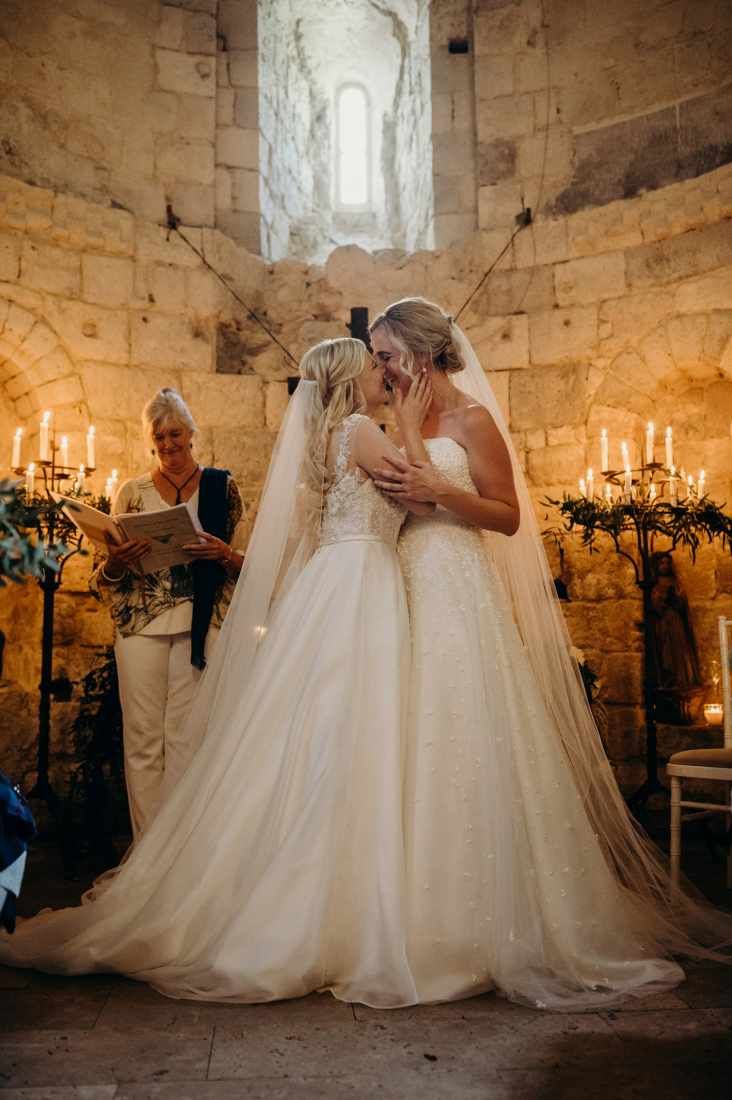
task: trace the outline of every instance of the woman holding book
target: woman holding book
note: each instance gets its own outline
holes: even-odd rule
[[[162,792],[174,785],[188,762],[188,749],[181,732],[206,656],[225,614],[244,557],[231,544],[243,512],[239,490],[227,470],[201,467],[193,455],[194,419],[182,397],[174,389],[163,388],[147,404],[142,412],[143,430],[156,462],[150,472],[123,482],[113,503],[112,514],[158,511],[184,503],[196,514],[203,530],[200,541],[186,545],[191,563],[143,575],[139,565],[151,544],[139,539],[109,545],[107,556],[97,565],[91,587],[109,603],[116,630],[115,650],[123,715],[125,772],[133,834],[136,839],[154,817]]]

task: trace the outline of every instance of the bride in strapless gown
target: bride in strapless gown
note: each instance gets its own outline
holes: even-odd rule
[[[407,590],[412,646],[404,805],[407,951],[419,1001],[451,1000],[493,988],[532,1006],[569,1010],[611,1005],[629,994],[646,994],[673,987],[685,977],[671,953],[707,954],[692,936],[716,943],[731,937],[732,919],[686,899],[674,899],[660,856],[629,819],[591,718],[552,585],[522,474],[495,400],[465,334],[436,306],[418,298],[391,305],[371,326],[372,345],[395,388],[397,414],[410,458],[421,451],[423,461],[376,478],[383,489],[437,502],[436,512],[406,518],[398,548]],[[406,402],[398,396],[419,376],[430,381],[435,398],[420,438],[417,421],[406,422]]]

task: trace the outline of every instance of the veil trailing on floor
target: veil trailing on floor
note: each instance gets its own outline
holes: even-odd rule
[[[190,761],[206,736],[207,747],[213,747],[216,737],[226,731],[227,719],[246,690],[259,645],[267,633],[267,623],[273,607],[294,582],[315,549],[317,534],[309,520],[304,469],[310,446],[316,414],[317,382],[301,379],[290,401],[276,441],[244,563],[232,600],[211,657],[200,681],[186,722],[184,734]],[[120,864],[98,877],[82,899],[85,904],[98,900],[109,887],[145,838],[144,834],[125,854]],[[166,802],[171,792],[164,783],[161,802]]]
[[[488,410],[500,431],[510,455],[521,517],[518,532],[509,538],[496,533],[485,533],[490,554],[511,604],[514,618],[542,695],[559,732],[566,756],[590,821],[610,865],[646,927],[654,926],[659,946],[678,954],[718,957],[712,949],[732,944],[732,916],[714,909],[685,884],[685,893],[674,889],[660,853],[629,814],[608,761],[588,703],[576,662],[570,654],[571,642],[556,593],[528,488],[507,424],[494,393],[467,336],[454,321],[450,332],[465,369],[450,376],[457,387]]]

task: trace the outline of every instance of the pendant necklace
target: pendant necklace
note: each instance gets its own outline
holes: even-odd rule
[[[197,464],[192,472],[180,486],[178,486],[166,475],[162,469],[158,471],[163,478],[176,490],[176,496],[175,505],[179,505],[181,502],[181,492],[198,472],[200,468],[198,464]]]

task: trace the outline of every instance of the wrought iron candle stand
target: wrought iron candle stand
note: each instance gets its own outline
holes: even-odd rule
[[[636,584],[642,597],[643,671],[643,705],[646,735],[645,750],[645,780],[628,801],[633,812],[643,805],[652,794],[666,791],[659,778],[656,709],[658,678],[654,646],[652,591],[656,581],[653,565],[656,538],[661,537],[670,542],[669,551],[681,545],[688,550],[693,560],[703,539],[711,543],[717,537],[726,548],[732,546],[732,518],[705,495],[699,495],[671,469],[658,462],[652,462],[619,471],[607,470],[602,472],[605,490],[599,497],[594,495],[592,484],[585,483],[585,493],[575,497],[565,494],[562,501],[548,500],[544,502],[559,509],[568,531],[580,529],[583,544],[592,549],[598,533],[610,536],[617,554],[631,563]],[[689,491],[683,500],[678,499],[676,487]],[[614,495],[614,488],[620,489],[619,495]]]
[[[39,459],[32,465],[14,467],[14,473],[26,477],[26,499],[28,503],[36,502],[35,487],[28,482],[30,472],[42,478],[44,491],[41,501],[53,505],[43,509],[37,521],[33,525],[40,540],[48,546],[62,544],[62,552],[57,556],[57,569],[43,566],[38,582],[43,594],[43,604],[41,650],[41,672],[39,690],[37,764],[36,782],[26,797],[44,800],[56,825],[60,828],[62,819],[60,802],[50,783],[49,769],[51,719],[51,699],[69,699],[71,687],[69,681],[55,681],[53,674],[53,637],[56,594],[61,584],[66,563],[81,550],[83,538],[71,522],[64,517],[52,497],[52,492],[61,493],[67,490],[67,482],[72,481],[72,494],[91,498],[90,503],[104,507],[104,498],[94,501],[91,493],[85,493],[79,470],[56,462],[59,451],[54,432],[49,441],[50,459]],[[84,477],[94,473],[94,466],[84,470]]]

